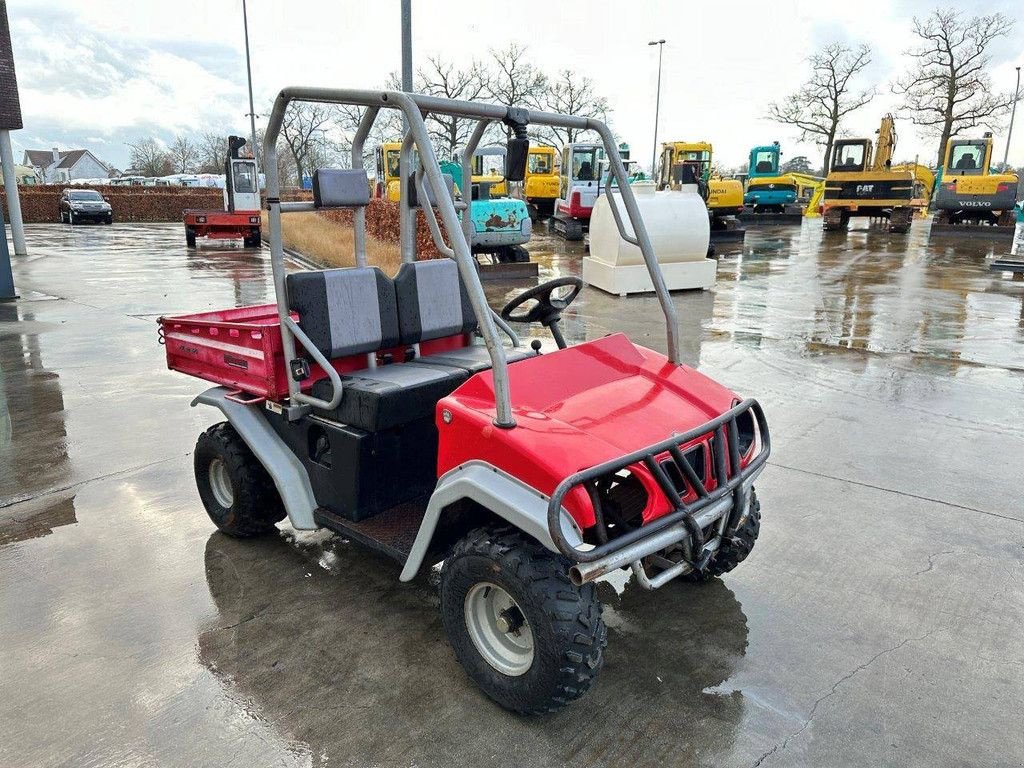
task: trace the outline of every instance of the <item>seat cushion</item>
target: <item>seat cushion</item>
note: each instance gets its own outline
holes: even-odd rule
[[[461,368],[471,374],[490,369],[492,365],[486,346],[478,344],[416,358],[416,363]],[[505,347],[506,362],[513,363],[534,356],[531,350],[524,348],[509,348]]]
[[[386,429],[426,417],[432,418],[437,402],[451,393],[468,378],[469,374],[465,369],[440,365],[422,365],[418,363],[396,363],[342,375],[343,395],[340,405],[332,411],[317,410],[318,415],[370,432]],[[313,384],[312,395],[328,400],[331,392],[330,381],[324,379]]]
[[[475,331],[477,322],[465,288],[460,278],[457,265],[453,260],[444,258],[403,264],[393,281],[397,300],[401,343],[410,344]]]
[[[399,329],[393,282],[376,267],[364,267],[297,272],[288,275],[286,279],[289,308],[299,314],[299,325],[318,349],[329,359],[334,359],[396,346],[399,342]]]

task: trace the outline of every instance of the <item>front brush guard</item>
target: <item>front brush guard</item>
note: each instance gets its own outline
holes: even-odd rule
[[[576,580],[588,581],[630,563],[636,572],[641,559],[679,541],[688,540],[695,559],[685,565],[696,571],[704,568],[715,550],[705,545],[701,520],[718,519],[723,513],[729,516],[721,538],[730,539],[745,518],[749,506],[751,485],[770,455],[770,436],[763,410],[755,399],[747,399],[716,418],[700,426],[648,447],[570,475],[557,486],[548,503],[548,525],[552,540],[561,553],[584,568],[573,568]],[[598,478],[620,471],[641,463],[655,480],[673,511],[609,541],[598,501],[590,483]],[[584,550],[571,546],[560,528],[563,501],[570,491],[581,486],[587,488],[594,506],[601,543],[590,549]],[[710,491],[683,454],[682,447],[704,436],[710,436],[715,484]],[[755,443],[760,442],[760,450],[742,467],[737,418],[749,412],[756,426]],[[667,453],[696,495],[697,499],[687,504],[657,458]],[[584,570],[590,578],[579,576]],[[650,587],[660,586],[667,578]]]

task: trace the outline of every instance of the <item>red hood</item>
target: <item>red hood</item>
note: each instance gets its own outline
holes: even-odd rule
[[[495,415],[492,372],[479,373],[438,404],[438,416],[444,408],[453,414],[450,425],[439,417],[439,476],[464,462],[476,459],[489,462],[549,495],[558,483],[570,474],[643,448],[701,425],[729,409],[737,398],[732,392],[687,366],[672,365],[663,355],[633,344],[622,333],[518,362],[508,368],[516,428],[506,430],[492,426]]]

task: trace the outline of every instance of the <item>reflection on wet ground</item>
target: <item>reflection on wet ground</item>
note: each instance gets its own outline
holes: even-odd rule
[[[554,718],[521,720],[491,706],[462,674],[444,638],[431,579],[401,586],[395,565],[337,537],[283,530],[259,542],[239,542],[212,532],[192,485],[190,453],[196,436],[216,415],[187,405],[202,384],[166,371],[153,320],[158,314],[264,302],[272,296],[265,254],[216,247],[187,252],[179,226],[29,227],[30,256],[14,264],[22,300],[0,306],[0,674],[0,765],[562,765],[854,766],[1019,765],[1024,749],[1016,705],[1023,697],[1024,511],[1019,501],[1020,466],[1024,465],[1024,281],[986,271],[992,244],[928,242],[925,223],[903,239],[865,230],[828,238],[810,221],[801,228],[751,228],[746,243],[721,245],[716,289],[675,294],[685,361],[766,405],[776,449],[758,488],[765,512],[762,537],[749,561],[728,577],[702,587],[679,583],[649,595],[623,577],[601,586],[610,637],[606,668],[592,693]],[[587,288],[565,316],[565,335],[576,342],[620,330],[649,347],[664,349],[664,323],[654,296],[621,299]],[[539,236],[532,248],[544,278],[579,273],[583,247]],[[488,298],[498,308],[525,285],[487,283]]]

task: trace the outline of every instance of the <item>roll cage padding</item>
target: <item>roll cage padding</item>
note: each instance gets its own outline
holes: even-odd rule
[[[318,208],[343,207],[358,207],[368,205],[370,197],[367,172],[361,169],[331,169],[321,168],[314,171],[312,182],[314,205]]]

